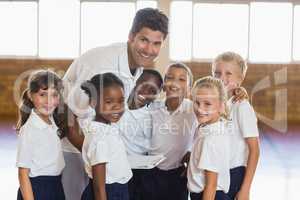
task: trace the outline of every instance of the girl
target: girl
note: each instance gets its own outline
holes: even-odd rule
[[[63,111],[59,107],[63,102],[61,97],[62,83],[61,79],[53,72],[46,70],[41,70],[33,73],[29,79],[27,88],[23,93],[21,106],[19,112],[19,120],[17,126],[17,130],[19,134],[18,143],[17,163],[20,186],[17,197],[18,200],[65,200],[63,188],[61,182],[61,174],[65,165],[59,136],[65,133],[64,125],[59,118],[59,111]],[[59,129],[55,122],[59,123]]]
[[[111,73],[97,74],[90,80],[83,83],[81,87],[86,93],[90,100],[90,104],[93,108],[95,113],[95,118],[92,120],[87,119],[82,121],[81,124],[85,137],[82,149],[82,155],[84,162],[86,171],[90,179],[89,183],[82,195],[81,199],[84,200],[128,200],[128,182],[132,176],[132,173],[127,158],[125,147],[119,134],[119,128],[115,123],[119,121],[124,111],[124,87],[122,81],[113,74]]]
[[[230,182],[230,131],[229,133],[230,124],[222,116],[225,110],[226,97],[226,93],[220,80],[210,77],[204,77],[196,82],[192,91],[194,110],[199,125],[196,130],[194,143],[190,159],[188,170],[188,186],[190,193],[191,200],[227,200],[230,198],[224,193],[228,193]]]

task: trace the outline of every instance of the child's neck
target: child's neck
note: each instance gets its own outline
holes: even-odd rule
[[[167,109],[169,112],[173,112],[179,107],[183,100],[183,98],[181,97],[176,97],[172,98],[167,98],[166,101],[165,106],[166,104]]]
[[[106,124],[111,124],[111,122],[102,117],[104,116],[97,114],[96,114],[95,119],[95,121],[100,122]]]
[[[52,124],[51,119],[50,121],[50,116],[49,115],[45,115],[41,113],[36,110],[35,109],[36,114],[46,123],[50,125]]]

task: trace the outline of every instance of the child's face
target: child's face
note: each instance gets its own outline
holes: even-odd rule
[[[243,80],[243,77],[242,72],[240,68],[236,63],[232,62],[226,62],[220,61],[216,63],[215,68],[213,74],[213,76],[222,80],[228,92],[240,86]]]
[[[135,103],[137,108],[140,108],[152,102],[156,99],[157,95],[160,91],[161,89],[159,80],[154,76],[147,76],[143,78],[145,79],[139,79],[137,82],[134,92],[134,103]]]
[[[49,87],[48,89],[39,89],[39,91],[35,93],[30,93],[29,96],[33,104],[36,111],[40,114],[45,117],[48,117],[52,114],[59,104],[60,100],[60,96],[58,91],[53,87]]]
[[[188,74],[186,70],[182,68],[172,67],[170,67],[167,72],[165,76],[164,89],[164,90],[166,93],[167,98],[182,97],[184,97],[186,94],[189,87],[188,86],[189,79]]]
[[[224,104],[220,101],[219,94],[216,88],[196,88],[193,92],[193,102],[194,112],[199,123],[202,124],[210,124],[216,122],[219,118],[224,108]]]
[[[124,111],[124,93],[123,89],[119,86],[109,86],[111,87],[106,87],[102,89],[103,93],[100,94],[100,104],[98,104],[98,112],[105,121],[113,123],[119,121]]]

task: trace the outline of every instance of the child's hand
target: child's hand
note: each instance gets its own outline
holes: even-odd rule
[[[182,177],[186,177],[187,173],[187,169],[189,162],[190,158],[190,154],[192,153],[188,152],[184,155],[184,156],[181,162],[182,164],[185,168],[183,172],[182,172],[180,176]]]
[[[245,191],[241,189],[237,194],[235,198],[237,200],[249,200],[250,199],[249,196],[249,191]]]
[[[246,100],[249,99],[248,93],[247,93],[246,89],[242,87],[237,87],[239,88],[235,88],[233,91],[233,95],[234,95],[233,100],[234,104],[236,102],[239,102],[246,99]]]

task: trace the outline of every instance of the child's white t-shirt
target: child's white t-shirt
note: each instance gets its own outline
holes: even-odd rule
[[[165,104],[165,100],[160,101],[156,101],[151,105],[152,127],[152,134],[150,155],[163,155],[167,158],[156,167],[163,170],[169,170],[177,168],[182,166],[181,160],[187,152],[191,150],[193,140],[194,132],[192,131],[193,125],[196,120],[195,115],[193,111],[193,105],[192,101],[188,99],[184,99],[179,107],[174,112],[170,113],[167,109]]]
[[[231,137],[229,121],[221,120],[215,123],[201,127],[196,130],[195,137],[187,173],[188,181],[187,185],[190,192],[199,193],[203,191],[205,186],[205,170],[217,173],[217,186],[216,190],[220,190],[226,193],[228,192],[230,184],[230,143]]]
[[[117,123],[120,129],[121,136],[126,148],[127,153],[130,155],[136,154],[141,155],[146,155],[149,151],[152,134],[152,121],[150,112],[148,108],[144,107],[139,109],[133,110],[126,110],[121,118],[118,123]]]
[[[106,184],[118,183],[123,184],[127,183],[131,179],[132,175],[131,169],[127,157],[125,147],[121,138],[120,135],[118,126],[115,124],[109,125],[102,123],[94,121],[86,121],[83,129],[85,137],[82,149],[82,156],[84,161],[85,167],[86,172],[90,178],[93,178],[92,173],[92,166],[103,163],[106,163]]]
[[[27,121],[21,128],[19,132],[18,141],[17,152],[16,167],[29,168],[29,177],[44,176],[57,176],[61,174],[64,167],[65,167],[65,163],[62,151],[62,148],[59,136],[57,135],[58,128],[55,123],[52,117],[50,119],[52,124],[50,125],[41,119],[33,109]]]
[[[230,113],[230,119],[232,120],[233,128],[233,133],[231,144],[232,142],[231,168],[242,166],[246,166],[247,164],[248,156],[249,152],[248,151],[248,147],[245,139],[248,138],[259,137],[259,133],[257,125],[257,120],[254,109],[246,99],[240,102],[232,103],[232,99],[229,99],[227,103]]]

